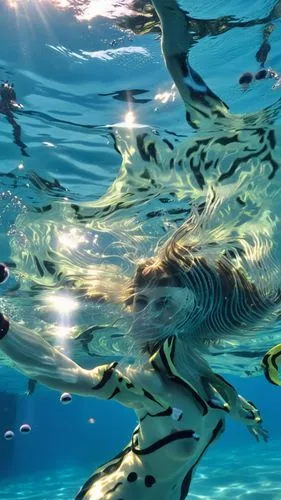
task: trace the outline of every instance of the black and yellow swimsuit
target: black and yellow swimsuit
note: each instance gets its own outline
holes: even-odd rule
[[[168,500],[172,499],[184,500],[187,496],[194,471],[201,458],[208,448],[224,430],[225,413],[232,413],[229,404],[220,404],[219,399],[223,391],[219,393],[211,383],[208,390],[219,396],[210,398],[207,392],[198,390],[178,373],[173,361],[176,337],[170,337],[150,360],[150,376],[136,383],[133,375],[132,381],[119,371],[117,362],[106,367],[100,367],[103,371],[100,381],[92,390],[104,393],[97,396],[116,400],[127,406],[134,408],[140,422],[136,428],[128,445],[115,457],[97,469],[84,485],[76,496],[76,500],[88,499],[97,500],[144,500],[155,499]],[[251,414],[247,412],[247,419],[254,421],[257,416],[257,410]],[[219,384],[228,386],[238,396],[236,391],[221,377]]]
[[[265,355],[262,361],[262,367],[264,371],[266,377],[269,382],[275,385],[281,386],[281,376],[279,372],[279,367],[281,363],[281,344],[278,344],[269,350]]]

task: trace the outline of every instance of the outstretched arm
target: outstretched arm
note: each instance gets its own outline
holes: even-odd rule
[[[218,124],[230,116],[227,105],[215,94],[209,88],[199,74],[190,66],[189,59],[189,51],[192,44],[192,36],[189,32],[191,28],[188,13],[181,8],[176,0],[152,0],[161,22],[162,38],[162,49],[166,65],[184,102],[186,110],[186,118],[188,122],[193,128],[206,127],[211,125]]]
[[[25,374],[29,377],[59,391],[66,391],[82,395],[93,396],[104,399],[114,399],[128,407],[141,408],[144,397],[142,390],[135,387],[126,376],[117,369],[118,362],[107,365],[99,366],[92,370],[85,370],[58,350],[53,347],[38,335],[13,321],[9,321],[0,313],[0,348],[15,364],[17,369]]]
[[[264,441],[268,441],[268,433],[262,426],[262,419],[259,411],[253,403],[245,399],[244,397],[237,393],[236,389],[220,375],[214,373],[211,377],[202,381],[209,398],[208,402],[215,406],[217,403],[217,407],[221,406],[224,410],[228,412],[230,416],[241,423],[246,425],[250,433],[255,437],[258,442],[261,437]]]

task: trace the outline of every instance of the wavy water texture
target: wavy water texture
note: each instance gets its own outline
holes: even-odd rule
[[[271,38],[270,66],[275,67],[280,57],[278,42],[280,34],[279,3],[262,2],[254,13],[250,10],[242,15],[239,1],[227,12],[224,2],[202,2],[191,9],[191,63],[236,115],[229,130],[206,130],[197,136],[186,123],[182,103],[164,66],[159,43],[159,18],[149,2],[76,2],[66,0],[30,2],[8,1],[0,21],[0,54],[2,79],[14,81],[18,99],[25,107],[13,113],[16,127],[2,112],[0,146],[1,172],[0,217],[0,259],[11,265],[12,277],[1,290],[1,310],[24,322],[87,366],[91,366],[107,356],[131,353],[125,335],[130,327],[127,313],[116,304],[110,307],[95,296],[107,294],[114,301],[114,293],[121,292],[138,259],[153,255],[156,248],[170,237],[204,201],[215,184],[217,197],[216,216],[211,220],[205,248],[215,241],[230,252],[235,252],[236,266],[247,263],[246,272],[264,290],[278,286],[280,249],[280,224],[279,215],[280,179],[277,174],[269,185],[266,181],[279,157],[280,131],[274,129],[276,148],[270,157],[271,149],[262,150],[272,140],[271,123],[278,120],[281,94],[272,90],[272,82],[264,81],[243,92],[236,83],[242,71],[258,69],[255,54],[262,40],[264,26],[271,22],[276,22]],[[278,320],[251,338],[224,340],[223,345],[214,345],[209,356],[210,361],[217,370],[251,375],[259,373],[262,354],[278,340]],[[215,164],[215,169],[204,168],[205,188],[201,186],[197,163],[203,156],[206,165]],[[227,178],[229,169],[242,150],[242,160],[233,177]],[[262,151],[263,161],[252,155],[252,151]],[[26,149],[19,146],[18,126]],[[215,183],[224,176],[226,181],[221,188]],[[240,241],[238,249],[228,242]],[[202,241],[200,230],[193,238]],[[194,169],[187,168],[192,156]],[[241,113],[247,111],[248,117],[241,119]],[[248,54],[242,49],[247,40]],[[242,217],[240,207],[247,204]],[[264,136],[255,132],[264,128]]]

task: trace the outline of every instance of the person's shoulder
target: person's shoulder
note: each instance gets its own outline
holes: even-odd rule
[[[125,369],[124,373],[134,386],[158,395],[164,391],[164,384],[162,379],[157,371],[153,368],[149,362],[145,363],[145,364],[136,366],[130,365]]]

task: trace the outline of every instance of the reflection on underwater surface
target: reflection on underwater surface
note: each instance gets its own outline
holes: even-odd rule
[[[208,247],[211,258],[216,255],[215,245],[221,245],[238,268],[247,261],[247,275],[267,296],[278,295],[280,248],[279,193],[280,132],[273,122],[278,122],[280,95],[272,90],[272,83],[267,79],[242,90],[237,84],[240,74],[247,69],[257,71],[256,53],[266,37],[265,29],[269,23],[277,23],[270,33],[271,48],[263,59],[278,71],[279,51],[279,2],[261,2],[254,19],[250,8],[240,17],[240,2],[236,6],[236,12],[226,12],[222,1],[217,3],[217,11],[209,1],[191,8],[190,41],[192,64],[205,79],[195,83],[203,90],[205,80],[222,99],[219,103],[218,119],[214,124],[203,109],[199,118],[196,110],[186,116],[189,126],[184,119],[178,94],[163,65],[159,47],[159,19],[148,2],[93,2],[49,1],[19,3],[14,0],[7,3],[1,23],[1,59],[3,80],[14,80],[18,100],[25,108],[16,110],[1,109],[1,134],[0,258],[12,268],[11,279],[1,289],[1,310],[17,320],[22,320],[65,352],[88,368],[124,354],[134,355],[125,335],[130,328],[128,315],[115,304],[109,307],[106,300],[114,286],[125,287],[126,278],[132,274],[136,260],[150,255],[192,215],[197,222],[197,231],[189,242],[201,252]],[[208,358],[214,369],[248,376],[260,373],[260,362],[266,350],[279,341],[279,322],[262,324],[265,331],[249,337],[226,339],[221,345],[214,343]],[[212,471],[215,485],[206,470],[206,489],[199,472],[190,494],[190,498],[229,498],[230,490],[232,498],[257,498],[261,488],[274,500],[278,486],[265,467],[255,486],[242,472],[242,457],[229,454],[229,473],[222,467]],[[241,483],[231,483],[231,468],[237,459],[241,468]],[[208,217],[209,240],[202,241],[202,214]],[[8,379],[11,391],[14,380],[9,371],[1,370],[2,380]],[[59,489],[58,498],[69,498],[75,491]],[[229,115],[224,102],[236,113],[247,111],[247,117]],[[205,124],[201,133],[192,132],[202,120]],[[218,202],[214,203],[210,194],[215,187]],[[271,464],[267,448],[264,457],[267,464]],[[248,54],[242,52],[246,40],[249,47]],[[226,482],[219,487],[217,477]],[[29,485],[34,496],[34,482]],[[18,496],[30,494],[19,490]]]

